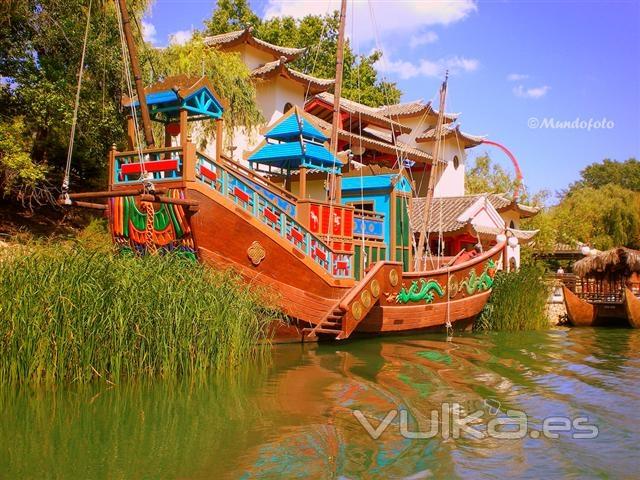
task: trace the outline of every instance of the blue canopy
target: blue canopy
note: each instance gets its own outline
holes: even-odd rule
[[[182,98],[178,96],[177,92],[172,89],[163,90],[147,93],[145,96],[152,118],[156,119],[157,114],[165,114],[170,120],[178,117],[181,109],[187,110],[189,117],[220,119],[223,115],[224,109],[221,103],[215,96],[205,83],[198,88],[198,84],[191,91],[187,90],[186,95]],[[139,108],[139,101],[136,99],[124,104],[125,108],[132,105]]]
[[[407,192],[411,191],[410,185],[406,178],[402,177],[397,181],[398,174],[385,174],[381,175],[366,175],[361,177],[357,176],[352,176],[342,179],[342,188],[343,192],[352,192],[380,190],[386,190],[392,188],[399,191]]]
[[[324,134],[309,121],[296,108],[265,134],[266,142],[249,156],[248,161],[252,164],[262,164],[289,170],[295,170],[305,168],[333,173],[340,173],[343,163],[326,148],[325,143],[328,139]]]
[[[251,155],[248,160],[251,163],[258,163],[292,170],[296,170],[302,167],[334,173],[341,171],[343,163],[323,146],[304,141],[297,141],[286,143],[267,143]]]
[[[302,135],[304,138],[321,142],[326,142],[329,138],[321,132],[303,117],[299,119],[296,112],[278,124],[266,134],[266,138],[277,140],[288,141],[296,139]]]

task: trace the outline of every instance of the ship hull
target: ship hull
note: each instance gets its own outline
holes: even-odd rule
[[[201,261],[215,268],[232,268],[243,276],[249,286],[261,285],[270,300],[282,309],[289,318],[287,323],[275,322],[271,331],[276,342],[304,341],[305,330],[316,326],[326,318],[327,312],[347,294],[358,287],[358,282],[347,279],[339,280],[328,278],[292,246],[275,238],[243,210],[214,192],[197,185],[187,191],[187,197],[200,202],[199,212],[191,218],[191,225]],[[438,328],[450,323],[456,328],[469,325],[482,309],[490,296],[490,284],[474,291],[474,286],[469,284],[469,277],[480,279],[488,261],[498,261],[503,251],[497,248],[470,261],[454,267],[422,272],[403,272],[397,263],[389,262],[378,283],[383,287],[376,297],[372,297],[374,305],[357,323],[349,335],[394,333]],[[438,286],[431,295],[424,298],[398,295],[403,288],[407,292],[414,282],[420,287],[429,281]],[[256,266],[247,253],[256,241],[264,251],[264,257]],[[388,279],[393,268],[397,272],[394,286]],[[485,279],[492,283],[492,276],[485,275]]]
[[[604,303],[592,304],[579,297],[566,287],[563,287],[563,291],[566,309],[570,324],[575,327],[612,326],[623,325],[627,324],[634,328],[640,328],[640,300],[629,289],[625,289],[624,303]]]

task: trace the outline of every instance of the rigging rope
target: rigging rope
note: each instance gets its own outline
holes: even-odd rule
[[[145,191],[153,192],[154,188],[153,184],[146,170],[145,160],[142,148],[142,142],[133,94],[133,86],[129,69],[130,59],[125,39],[124,29],[122,21],[122,13],[120,9],[119,2],[113,2],[116,6],[119,32],[122,54],[125,80],[131,104],[130,105],[133,123],[134,123],[135,145],[141,167],[141,171],[139,180],[143,182]]]
[[[65,204],[70,205],[71,201],[68,194],[69,189],[70,177],[71,161],[75,137],[80,96],[86,51],[90,26],[92,0],[90,0],[88,8],[86,25],[85,29],[82,52],[78,78],[74,109],[68,150],[64,176],[61,188],[63,196],[63,200]]]

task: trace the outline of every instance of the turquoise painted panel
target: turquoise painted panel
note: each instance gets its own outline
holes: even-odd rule
[[[342,183],[342,192],[360,192],[361,189],[365,191],[389,189],[392,187],[392,183],[395,178],[397,178],[397,174],[387,174],[383,175],[367,176],[359,177],[359,176],[343,178]],[[402,177],[395,186],[395,190],[405,192],[411,191],[410,185],[406,178]]]
[[[358,217],[354,217],[354,222],[353,233],[360,235],[367,235],[367,236],[383,238],[384,236],[384,220],[379,220],[363,219]]]
[[[285,140],[297,140],[302,133],[303,138],[324,142],[328,140],[328,137],[310,123],[310,122],[303,118],[302,121],[302,128],[301,130],[297,115],[292,114],[268,132],[265,136],[270,139]]]
[[[304,153],[299,142],[292,142],[288,143],[269,143],[263,146],[248,158],[249,162],[269,165],[281,168],[287,168],[296,169],[302,167],[328,171],[334,169],[339,170],[342,166],[342,162],[330,153],[324,146],[305,142],[304,147]]]

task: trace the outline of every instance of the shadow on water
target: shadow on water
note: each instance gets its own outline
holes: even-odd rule
[[[629,455],[640,439],[634,428],[640,408],[640,331],[602,328],[455,336],[450,342],[441,334],[378,338],[322,345],[285,345],[275,347],[271,363],[263,367],[252,366],[224,380],[212,378],[189,382],[156,382],[76,388],[70,387],[49,391],[0,391],[0,475],[12,478],[40,477],[91,478],[455,478],[568,476],[573,477],[633,477],[640,467],[637,455]],[[531,427],[539,428],[547,416],[585,417],[600,430],[595,439],[573,439],[569,433],[559,433],[559,438],[475,439],[468,436],[448,439],[441,431],[431,438],[406,438],[401,434],[398,414],[378,439],[371,438],[352,412],[359,410],[375,429],[390,410],[406,411],[410,431],[428,431],[432,411],[442,411],[442,403],[458,403],[464,414],[482,410],[486,419],[502,416],[509,408],[525,412]]]

